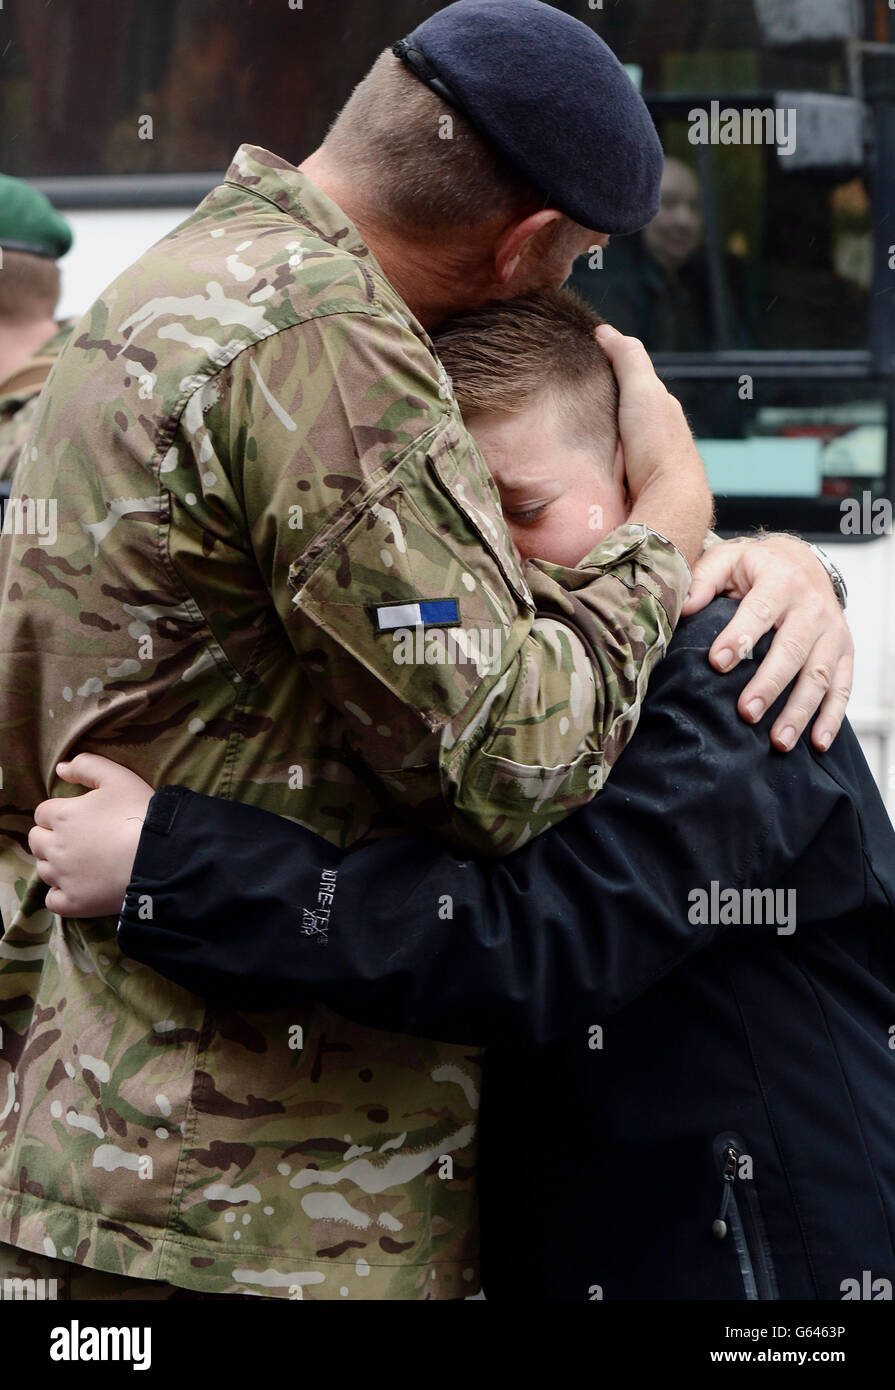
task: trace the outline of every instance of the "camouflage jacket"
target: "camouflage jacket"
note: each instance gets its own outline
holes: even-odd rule
[[[170,780],[292,817],[345,846],[366,835],[398,834],[409,818],[503,851],[592,795],[633,727],[649,670],[664,651],[689,579],[674,547],[641,527],[621,527],[578,570],[518,565],[487,470],[465,431],[431,343],[340,209],[298,171],[264,150],[241,147],[223,185],[107,290],[77,325],[37,413],[0,545],[0,634],[8,665],[0,696],[2,790],[0,996],[5,999],[0,1094],[0,1240],[101,1268],[201,1289],[316,1298],[459,1297],[476,1289],[474,1179],[479,1051],[370,1031],[315,1005],[263,1015],[219,1012],[120,954],[113,919],[61,920],[47,913],[26,838],[36,802],[63,789],[52,770],[76,749],[108,753],[156,785]],[[312,904],[296,904],[296,930],[315,931],[325,950],[328,880]],[[426,639],[422,653],[396,655],[408,632]]]
[[[34,421],[39,394],[51,371],[59,354],[71,335],[75,321],[70,320],[59,324],[57,332],[32,356],[9,376],[0,381],[0,483],[11,480],[23,443]]]

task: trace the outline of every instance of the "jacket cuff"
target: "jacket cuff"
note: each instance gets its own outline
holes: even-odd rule
[[[538,560],[529,562],[571,592],[591,584],[594,578],[594,571],[606,573],[627,564],[635,571],[637,584],[648,590],[662,606],[668,619],[669,636],[676,626],[691,583],[692,571],[685,557],[675,544],[660,533],[642,523],[626,522],[607,534],[573,569]]]
[[[173,846],[170,836],[183,801],[192,794],[186,787],[166,785],[155,792],[148,806],[134,862],[118,922],[118,932],[141,923],[140,904],[147,891],[147,884],[161,885],[169,881]]]
[[[149,804],[144,822],[144,831],[165,835],[170,833],[183,799],[191,794],[188,788],[174,785],[165,785],[155,792]],[[138,848],[138,860],[140,852]]]

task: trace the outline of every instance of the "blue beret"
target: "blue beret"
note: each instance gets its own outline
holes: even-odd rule
[[[592,231],[620,234],[635,232],[658,213],[663,156],[659,138],[644,102],[610,48],[584,23],[540,0],[459,0],[429,17],[392,49],[427,85],[467,118],[487,143],[551,205]]]

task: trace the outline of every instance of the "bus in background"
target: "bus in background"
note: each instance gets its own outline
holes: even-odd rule
[[[857,649],[855,688],[849,714],[895,818],[895,546],[892,533],[895,464],[895,13],[886,0],[666,0],[563,0],[558,6],[596,28],[624,61],[651,109],[668,156],[660,214],[645,232],[594,249],[577,263],[571,282],[615,325],[644,339],[663,378],[683,401],[699,441],[716,496],[721,534],[790,529],[821,545],[845,576]],[[320,141],[332,115],[378,52],[441,6],[438,0],[393,0],[387,8],[350,0],[328,7],[256,0],[251,7],[219,0],[93,0],[84,12],[61,19],[45,7],[0,12],[0,168],[34,181],[71,220],[77,241],[64,262],[62,315],[79,314],[116,274],[183,218],[220,178],[239,142],[260,143],[297,163]]]
[[[657,124],[667,156],[660,213],[649,228],[578,260],[572,282],[616,327],[643,338],[663,379],[682,400],[696,434],[718,504],[718,528],[723,535],[789,529],[820,545],[844,575],[857,651],[854,693],[849,714],[894,819],[895,815],[895,567],[892,417],[895,404],[895,14],[885,0],[792,0],[706,0],[670,7],[653,0],[604,8],[597,25],[639,83]]]

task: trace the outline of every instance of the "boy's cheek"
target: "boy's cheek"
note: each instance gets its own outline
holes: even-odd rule
[[[520,565],[537,553],[531,547],[531,542],[533,538],[533,533],[526,534],[526,528],[522,528],[508,522],[508,528]]]
[[[545,551],[546,543],[542,535],[542,528],[518,525],[508,521],[507,526],[517,555],[521,564],[531,558],[547,558]]]
[[[510,527],[511,535],[521,560],[539,559],[574,568],[603,537],[609,528],[593,530],[589,526],[587,512],[583,516],[577,508],[573,515],[563,518],[554,515],[549,522],[538,527]]]
[[[515,529],[512,525],[508,525],[508,529],[511,537],[516,555],[521,565],[523,565],[528,556],[523,548],[518,543]]]
[[[587,529],[586,535],[582,533],[580,540],[580,552],[574,563],[577,564],[597,545],[608,535],[612,527],[604,523],[596,527]]]

